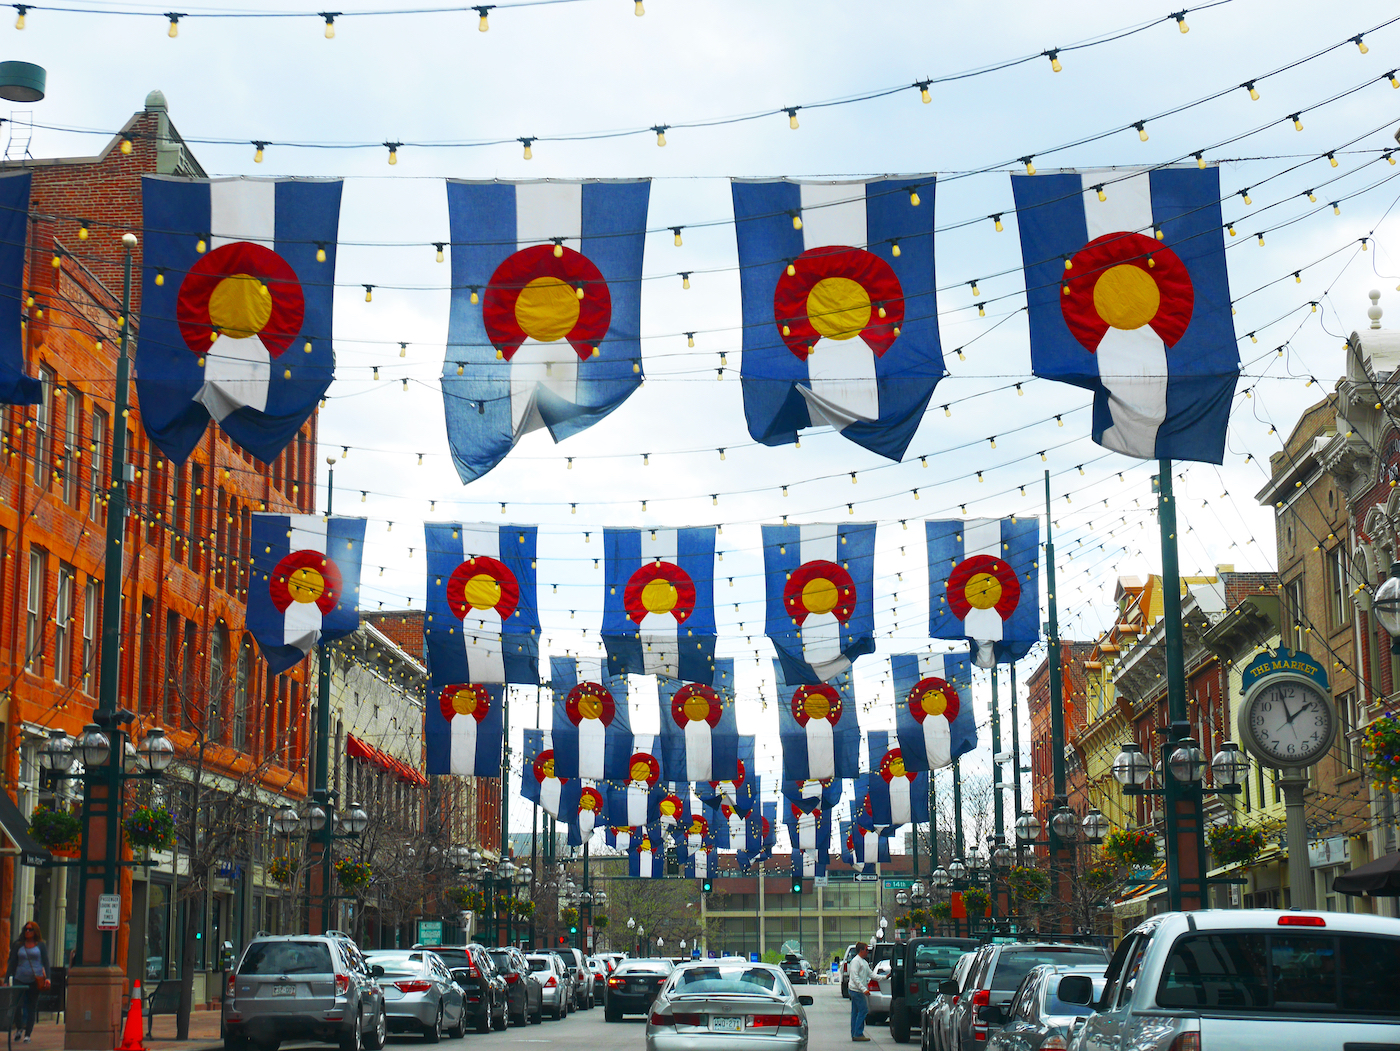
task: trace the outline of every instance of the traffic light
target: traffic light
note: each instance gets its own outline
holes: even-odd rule
[[[801,895],[803,888],[803,881],[799,878],[794,878],[792,886],[792,893],[795,895]]]
[[[713,880],[707,877],[702,880],[702,893],[710,893],[713,889]]]
[[[558,938],[558,943],[562,946],[567,944],[567,940],[565,936],[561,935]]]
[[[578,933],[578,929],[577,925],[571,925],[570,930],[571,935]]]

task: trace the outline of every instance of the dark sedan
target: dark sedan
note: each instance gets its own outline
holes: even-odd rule
[[[781,963],[781,968],[791,983],[796,984],[809,984],[815,981],[815,976],[811,964],[803,958],[790,957]]]
[[[415,944],[414,949],[430,949],[440,957],[449,968],[455,982],[462,988],[468,1017],[475,1022],[478,1032],[487,1033],[493,1028],[506,1029],[508,1025],[507,1012],[507,983],[498,972],[490,954],[484,946],[473,943],[465,946],[450,946]]]
[[[508,1013],[511,1021],[520,1026],[541,1022],[543,1015],[542,982],[533,974],[523,952],[513,947],[490,949],[490,955],[507,986]]]
[[[604,1002],[606,1022],[619,1022],[624,1014],[648,1015],[652,1003],[664,983],[676,967],[669,959],[629,959],[622,961],[608,979]]]

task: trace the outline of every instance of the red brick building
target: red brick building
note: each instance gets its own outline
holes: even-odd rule
[[[1085,723],[1086,707],[1086,679],[1085,662],[1095,647],[1094,643],[1061,640],[1062,696],[1066,745],[1066,781],[1070,805],[1082,813],[1085,782],[1085,765],[1069,742],[1078,739]],[[1051,746],[1050,667],[1047,657],[1037,667],[1028,680],[1028,706],[1031,734],[1031,804],[1034,812],[1044,821],[1053,797],[1053,757]]]

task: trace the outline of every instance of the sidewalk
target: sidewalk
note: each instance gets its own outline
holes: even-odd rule
[[[172,1015],[157,1015],[154,1021],[152,1037],[144,1042],[148,1051],[216,1051],[224,1046],[219,1036],[221,1014],[216,1010],[201,1010],[192,1012],[190,1022],[190,1040],[176,1041],[176,1018]],[[64,1046],[65,1028],[63,1024],[50,1021],[41,1021],[35,1025],[30,1045],[15,1043],[15,1051],[62,1051]]]

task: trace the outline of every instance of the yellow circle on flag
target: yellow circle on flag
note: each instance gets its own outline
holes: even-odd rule
[[[463,589],[463,598],[475,609],[492,609],[500,602],[502,590],[499,581],[488,573],[478,573],[466,582]]]
[[[805,607],[810,613],[825,614],[830,613],[839,603],[839,589],[832,580],[822,577],[814,577],[803,586],[802,599]]]
[[[478,704],[477,694],[474,690],[462,689],[455,692],[452,697],[452,708],[458,714],[469,715],[474,713]]]
[[[964,590],[966,599],[970,606],[977,609],[986,609],[994,607],[1001,600],[1002,584],[994,575],[987,573],[977,573],[968,580]]]
[[[567,335],[577,323],[579,314],[579,301],[573,286],[558,277],[543,276],[532,279],[521,291],[515,303],[515,318],[521,329],[529,336],[541,342],[557,341]]]
[[[868,292],[857,282],[847,277],[826,277],[817,282],[808,294],[806,308],[809,321],[822,336],[836,340],[847,340],[856,336],[870,323],[871,303]]]
[[[546,778],[553,778],[555,775],[555,763],[553,758],[551,757],[542,764],[542,770]]]
[[[578,709],[582,718],[593,719],[599,719],[603,712],[603,701],[597,695],[590,693],[582,693],[578,701]]]
[[[927,690],[919,700],[926,715],[937,716],[945,713],[947,706],[947,698],[940,690]]]
[[[292,572],[287,581],[288,593],[294,601],[305,604],[316,602],[325,592],[325,580],[321,573],[311,567],[302,567]]]
[[[680,599],[676,587],[670,582],[659,577],[651,580],[642,588],[641,599],[642,605],[649,613],[667,613],[674,609]]]
[[[1156,315],[1160,306],[1160,292],[1156,281],[1142,268],[1129,264],[1119,264],[1110,268],[1100,276],[1094,287],[1093,302],[1098,315],[1112,327],[1125,330],[1133,330],[1149,323]]]
[[[804,711],[810,718],[819,719],[826,719],[830,713],[831,707],[828,698],[822,694],[813,692],[806,695],[804,699]]]
[[[261,331],[270,319],[272,311],[272,297],[266,286],[256,277],[242,273],[224,277],[211,293],[208,308],[211,325],[225,335],[239,339],[251,337]]]
[[[648,781],[651,775],[651,768],[647,763],[641,760],[638,760],[632,763],[630,770],[631,781]]]
[[[896,778],[905,776],[906,772],[904,762],[901,755],[891,759],[888,768],[891,775]]]
[[[690,721],[703,721],[707,719],[710,708],[709,701],[705,697],[693,692],[683,703],[682,708],[685,715]]]
[[[580,800],[580,809],[584,811],[593,811],[596,807],[596,799],[590,794],[584,794]]]

